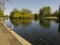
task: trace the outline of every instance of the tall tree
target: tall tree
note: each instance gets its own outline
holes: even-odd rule
[[[52,14],[55,16],[59,16],[59,11],[57,10]]]
[[[10,14],[10,17],[13,18],[19,18],[20,16],[20,11],[19,10],[15,8]]]
[[[43,7],[41,10],[40,8],[39,15],[43,16],[50,15],[51,14],[51,10],[50,6],[46,6],[48,7]]]

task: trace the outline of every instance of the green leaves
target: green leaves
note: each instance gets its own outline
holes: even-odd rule
[[[59,11],[57,9],[53,14],[53,15],[58,16],[59,15]]]
[[[13,18],[32,18],[32,14],[30,10],[24,8],[24,9],[21,10],[21,11],[17,9],[15,9],[10,13],[10,17]]]
[[[21,11],[22,14],[32,14],[32,12],[28,9],[23,8]]]
[[[51,13],[51,9],[48,5],[47,7],[42,7],[44,8],[40,9],[39,14],[40,15],[44,16],[52,14]]]
[[[0,6],[0,16],[4,16],[4,15],[3,11]]]

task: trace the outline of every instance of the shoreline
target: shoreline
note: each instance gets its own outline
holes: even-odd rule
[[[6,28],[10,34],[14,36],[21,44],[22,42],[22,45],[32,45],[32,44],[19,35],[16,33],[11,29],[6,26],[6,24],[4,24],[3,20],[2,22],[2,26],[3,24],[4,28]]]
[[[51,19],[59,19],[56,17],[44,17],[42,18]]]

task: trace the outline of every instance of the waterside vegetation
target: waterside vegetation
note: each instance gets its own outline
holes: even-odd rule
[[[49,17],[47,18],[53,17],[51,18],[56,17],[56,18],[59,17],[59,10],[56,10],[56,11],[52,13],[50,6],[44,6],[44,7],[40,9],[38,13],[34,13],[34,15],[31,10],[24,8],[20,10],[16,8],[11,11],[9,15],[10,18],[18,19],[16,18],[21,19],[34,19],[32,18],[37,19],[43,17],[41,18]],[[4,14],[4,12],[0,6],[0,17],[6,17]],[[7,15],[7,17],[8,17],[8,16]]]

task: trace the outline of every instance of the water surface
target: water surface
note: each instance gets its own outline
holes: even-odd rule
[[[4,22],[8,27],[13,29],[15,32],[21,36],[34,45],[41,45],[39,44],[44,45],[60,45],[60,30],[59,26],[60,28],[60,23],[57,22],[57,20],[43,19],[36,20],[28,19],[5,19]]]

